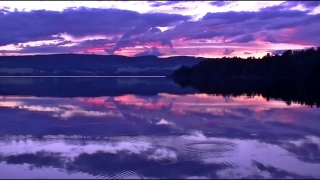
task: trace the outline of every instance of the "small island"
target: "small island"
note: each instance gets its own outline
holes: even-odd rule
[[[172,73],[171,77],[176,83],[183,87],[190,86],[199,90],[199,92],[226,96],[253,95],[261,95],[267,99],[280,99],[290,104],[293,102],[313,106],[313,105],[320,106],[320,89],[319,85],[320,75],[320,46],[317,49],[311,48],[310,49],[294,51],[290,50],[285,51],[282,55],[274,55],[268,54],[261,58],[250,57],[245,59],[238,57],[233,57],[213,58],[202,61],[197,64],[190,67],[183,66]]]

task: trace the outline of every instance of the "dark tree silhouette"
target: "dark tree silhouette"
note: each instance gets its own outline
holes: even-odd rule
[[[237,57],[228,58],[228,57],[208,59],[200,62],[192,67],[182,67],[175,71],[171,76],[175,82],[184,87],[191,86],[205,93],[228,95],[240,95],[245,94],[249,95],[260,94],[268,99],[273,98],[285,100],[289,105],[292,102],[299,102],[308,105],[320,105],[320,90],[319,86],[320,74],[320,49],[318,46],[317,51],[313,48],[305,50],[294,51],[290,50],[285,51],[281,56],[277,55],[270,56],[269,52],[266,56],[259,58],[250,57],[245,59]]]

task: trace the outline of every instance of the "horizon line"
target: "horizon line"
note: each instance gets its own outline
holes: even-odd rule
[[[175,55],[167,56],[169,55],[160,56],[152,55],[134,56],[129,56],[117,54],[100,54],[82,53],[56,53],[46,54],[36,53],[34,54],[23,54],[5,55],[1,55],[0,53],[0,57],[4,57],[21,56],[42,56],[59,55],[88,55],[105,56],[115,56],[130,57],[128,58],[134,57],[138,58],[139,57],[153,57],[162,58],[179,57],[188,57],[203,58],[207,58],[209,57],[202,56],[184,55]]]
[[[124,77],[140,77],[144,78],[148,77],[159,78],[163,78],[168,76],[0,76],[0,78],[56,78],[54,77],[63,78],[82,78],[80,77],[89,78],[87,77],[92,78],[107,78]]]

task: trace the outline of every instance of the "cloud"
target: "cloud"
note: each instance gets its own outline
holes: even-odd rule
[[[320,38],[317,39],[316,32],[320,27],[318,20],[320,16],[319,14],[311,15],[306,12],[295,10],[276,10],[277,8],[269,9],[271,8],[264,8],[257,12],[237,12],[233,11],[225,12],[208,13],[200,19],[196,21],[184,21],[171,29],[164,32],[165,35],[171,39],[181,39],[190,40],[197,39],[201,40],[206,39],[210,39],[223,42],[226,41],[232,43],[246,43],[263,38],[262,40],[266,42],[279,43],[289,43],[306,42],[303,44],[317,44],[320,42]],[[305,33],[307,31],[310,33]]]
[[[0,9],[0,15],[3,15],[9,12],[11,11],[9,11],[5,8],[1,8],[3,9]]]
[[[51,44],[43,44],[45,45],[33,46],[27,46],[21,49],[22,50],[14,51],[7,51],[5,52],[11,53],[16,52],[24,54],[25,52],[26,54],[33,53],[44,53],[48,54],[53,53],[51,54],[58,53],[64,53],[73,52],[74,50],[74,48],[72,47],[60,47],[59,45]]]
[[[242,43],[247,43],[251,41],[254,41],[255,39],[253,35],[251,34],[245,34],[247,35],[243,35],[238,37],[234,40],[231,42]]]
[[[79,46],[90,47],[103,47],[107,44],[111,43],[115,43],[117,41],[113,41],[117,39],[112,40],[108,39],[94,39],[92,40],[86,40],[80,43]]]
[[[147,49],[147,50],[134,55],[135,56],[161,56],[166,54],[159,52],[158,48],[156,47],[152,47],[151,49]]]
[[[243,11],[209,12],[197,19],[190,16],[172,13],[174,9],[184,9],[190,5],[180,6],[179,1],[149,1],[148,5],[154,7],[169,8],[171,13],[140,13],[130,10],[86,8],[70,8],[60,11],[35,10],[27,12],[16,11],[12,12],[5,9],[0,10],[0,22],[3,28],[0,29],[0,47],[14,44],[17,50],[0,50],[0,53],[76,53],[86,52],[91,53],[124,54],[128,52],[132,55],[137,55],[137,51],[127,48],[144,47],[169,47],[163,50],[168,56],[174,52],[200,54],[195,48],[201,46],[201,54],[207,52],[219,43],[229,47],[235,44],[240,47],[246,45],[252,47],[254,43],[271,43],[271,47],[282,43],[291,45],[316,46],[320,44],[320,38],[318,34],[320,14],[310,14],[311,10],[318,6],[319,2],[306,2],[288,1],[275,6],[264,7],[255,11]],[[233,2],[229,1],[216,1],[209,4],[222,8]],[[20,43],[35,42],[36,41],[57,41],[53,43],[49,43],[26,46]],[[188,50],[184,47],[195,41],[203,43],[199,45],[194,45]],[[309,10],[293,10],[297,5],[305,6]],[[90,40],[81,40],[89,37]],[[99,37],[94,40],[90,37]],[[267,47],[263,45],[259,47]]]
[[[228,49],[228,48],[224,50],[223,54],[225,55],[229,55],[233,53],[234,52],[236,51],[232,49]]]
[[[110,36],[123,35],[119,42],[118,46],[126,41],[130,41],[130,36],[138,35],[145,32],[149,29],[154,27],[161,26],[165,27],[170,26],[177,22],[190,19],[188,18],[190,17],[176,14],[150,13],[141,14],[134,11],[115,9],[108,9],[84,8],[83,7],[76,9],[67,9],[61,12],[56,11],[36,10],[28,12],[21,12],[17,11],[8,13],[1,16],[0,22],[3,26],[0,31],[0,46],[9,44],[29,42],[29,41],[50,40],[61,40],[61,37],[54,35],[65,33],[73,37],[79,37],[99,35]]]
[[[49,54],[62,53],[71,53],[69,52],[77,53],[81,52],[86,53],[93,53],[97,50],[104,51],[110,54],[113,54],[113,48],[119,41],[117,37],[110,39],[101,39],[103,38],[97,39],[85,40],[79,43],[75,43],[75,45],[67,46],[63,46],[65,45],[72,44],[72,41],[65,40],[55,43],[45,44],[33,46],[28,46],[30,45],[25,46],[21,45],[19,50],[0,50],[0,53],[19,53],[23,54],[38,53],[45,53]],[[172,49],[173,47],[171,41],[165,39],[160,36],[157,36],[157,33],[162,32],[157,28],[153,28],[149,31],[155,35],[149,39],[144,39],[148,36],[138,39],[134,39],[130,40],[134,43],[143,44],[147,44],[150,42],[158,42],[159,45],[167,45]],[[153,47],[151,53],[154,53],[159,50],[157,48],[155,51]],[[157,52],[158,56],[164,55],[164,54]],[[120,43],[123,48],[127,46]]]
[[[177,10],[185,10],[189,8],[187,7],[175,6],[173,7],[172,8],[172,9]]]
[[[291,1],[287,1],[281,4],[284,6],[290,8],[297,7],[295,6],[301,5],[306,8],[310,8],[312,10],[319,6],[320,6],[320,2],[318,1],[300,1],[302,2],[295,1],[289,0]]]
[[[60,41],[59,41],[55,43],[51,43],[39,45],[32,46],[28,45],[23,45],[23,44],[18,47],[22,49],[16,50],[0,50],[0,53],[13,53],[28,54],[37,53],[35,54],[42,53],[46,54],[67,53],[73,53],[84,52],[91,53],[94,48],[104,48],[105,46],[109,46],[115,43],[116,42],[108,39],[96,39],[94,40],[86,40],[79,43],[75,45],[67,46],[64,45],[72,44],[74,42],[66,40]]]
[[[226,6],[232,3],[233,2],[220,0],[218,1],[210,2],[209,4],[213,6],[221,7]]]
[[[162,1],[158,2],[148,1],[150,2],[152,7],[155,7],[168,6],[174,5],[181,2],[177,1]]]
[[[120,50],[125,47],[132,47],[138,44],[144,44],[150,42],[156,42],[160,41],[162,46],[163,45],[167,45],[171,48],[172,48],[172,44],[169,38],[163,37],[161,37],[160,29],[159,29],[154,28],[159,26],[162,27],[167,27],[172,25],[180,21],[188,20],[190,18],[188,17],[175,14],[168,14],[154,13],[152,14],[145,14],[145,21],[141,21],[135,26],[130,30],[124,33],[122,36],[112,49],[109,49],[105,51],[112,55],[115,51]]]

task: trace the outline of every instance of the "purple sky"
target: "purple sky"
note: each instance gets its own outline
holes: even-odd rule
[[[244,57],[253,56],[261,57],[270,51],[272,53],[287,49],[299,49],[320,46],[320,1],[242,1],[119,1],[95,1],[85,2],[63,1],[57,2],[33,1],[0,1],[0,55],[16,55],[39,54],[67,53],[112,54],[131,56],[145,55],[172,56],[182,55],[211,57],[234,56]]]

